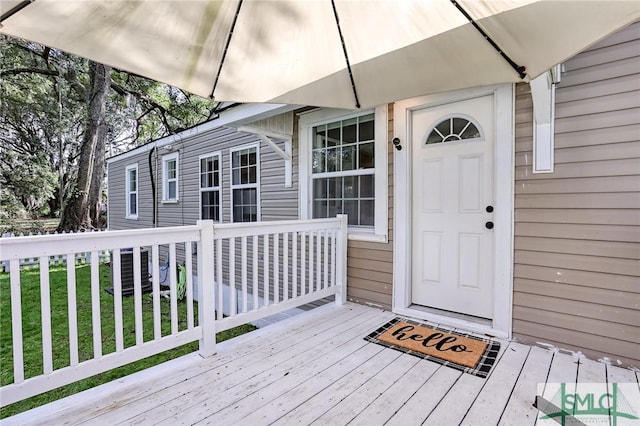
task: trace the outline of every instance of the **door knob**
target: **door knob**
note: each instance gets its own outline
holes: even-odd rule
[[[494,225],[495,224],[491,221],[487,221],[485,224],[485,227],[488,229],[493,229]]]
[[[488,213],[492,213],[494,210],[493,206],[489,205],[486,208],[486,212]]]

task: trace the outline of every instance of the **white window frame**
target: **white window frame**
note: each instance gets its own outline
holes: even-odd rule
[[[126,198],[125,203],[126,207],[125,218],[138,220],[139,204],[139,177],[138,164],[136,163],[126,166],[125,173],[125,196]],[[130,196],[134,191],[130,191],[131,175],[131,171],[135,169],[136,179],[136,189],[135,193],[136,205],[136,211],[134,215],[131,212]]]
[[[256,188],[256,196],[257,214],[256,221],[261,221],[261,193],[260,189],[261,175],[260,171],[261,167],[260,146],[259,142],[234,148],[229,150],[229,166],[230,174],[229,172],[230,184],[230,218],[231,222],[234,222],[234,209],[235,203],[233,194],[235,189],[239,189]],[[256,152],[256,183],[244,184],[234,184],[233,179],[233,153],[251,148],[255,148]]]
[[[375,168],[374,177],[375,181],[374,206],[374,224],[373,228],[353,227],[348,227],[348,239],[355,240],[382,242],[386,243],[388,239],[388,152],[387,105],[385,104],[370,110],[360,111],[329,109],[323,109],[301,114],[299,121],[299,185],[300,219],[312,219],[312,153],[313,127],[334,121],[343,120],[374,113]]]
[[[162,162],[163,172],[162,176],[163,182],[163,190],[162,203],[177,203],[179,199],[179,180],[180,176],[179,169],[179,156],[177,151],[173,153],[167,154],[162,156]],[[172,179],[168,179],[168,172],[167,163],[175,159],[176,167],[176,177]],[[176,184],[176,191],[175,198],[168,198],[169,192],[169,183],[174,180]]]
[[[198,163],[199,171],[198,175],[199,185],[199,215],[200,219],[203,219],[202,210],[202,192],[212,192],[217,191],[219,195],[218,218],[219,218],[218,222],[222,222],[222,155],[220,151],[210,153],[201,155],[198,158]],[[212,158],[217,156],[219,165],[218,172],[218,179],[219,185],[210,187],[202,187],[202,159]]]

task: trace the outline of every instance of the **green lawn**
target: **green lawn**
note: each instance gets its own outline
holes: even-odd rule
[[[197,350],[198,341],[174,349],[16,403],[0,409],[0,419],[124,376],[160,363]],[[39,375],[43,372],[39,273],[38,269],[21,271],[21,285],[25,378]],[[54,370],[69,365],[69,341],[66,272],[65,268],[51,268],[50,273],[52,338]],[[93,344],[90,279],[90,265],[76,267],[77,318],[78,324],[78,345],[80,362],[93,358]],[[13,384],[13,370],[11,310],[9,274],[0,272],[0,385]],[[102,350],[104,355],[115,351],[115,330],[113,296],[104,291],[110,284],[110,268],[103,265],[100,269],[100,288]],[[134,297],[123,297],[123,332],[125,347],[134,346],[135,340]],[[144,341],[153,340],[153,305],[150,295],[143,295]],[[168,299],[161,298],[162,335],[170,334],[170,304]],[[217,334],[219,342],[255,329],[252,325],[245,325]],[[186,329],[186,301],[178,302],[180,331]],[[197,323],[197,303],[193,305]]]

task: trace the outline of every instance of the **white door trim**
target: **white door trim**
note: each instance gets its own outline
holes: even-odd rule
[[[508,84],[433,95],[396,102],[394,106],[394,136],[399,138],[404,149],[394,152],[394,237],[393,290],[392,309],[394,313],[436,322],[440,324],[510,339],[512,328],[513,265],[514,149],[514,92],[512,84]],[[493,95],[496,113],[494,162],[495,172],[494,194],[495,200],[494,220],[495,224],[495,268],[494,317],[490,325],[429,313],[411,307],[411,253],[412,211],[411,200],[412,186],[411,153],[412,147],[410,129],[411,111],[418,109],[451,103],[486,95]]]

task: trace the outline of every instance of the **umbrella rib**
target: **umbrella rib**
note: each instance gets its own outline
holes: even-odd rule
[[[521,79],[525,79],[526,75],[526,67],[519,65],[510,58],[497,44],[478,24],[460,4],[455,0],[450,0],[453,5],[459,10],[476,29],[483,37],[497,52],[518,74]]]
[[[214,93],[217,86],[222,69],[233,34],[237,21],[243,1],[244,0],[239,0],[237,9],[231,26],[229,31],[224,50],[220,62],[216,75],[211,93],[209,97],[214,100]]]
[[[360,104],[355,83],[350,63],[346,46],[342,32],[337,11],[334,0],[330,0],[332,5],[338,31],[343,50],[348,71],[353,92],[355,100],[355,106],[359,109],[361,105]]]
[[[7,19],[27,6],[33,2],[35,0],[26,0],[21,2],[6,12],[1,14],[0,17],[0,23]]]

